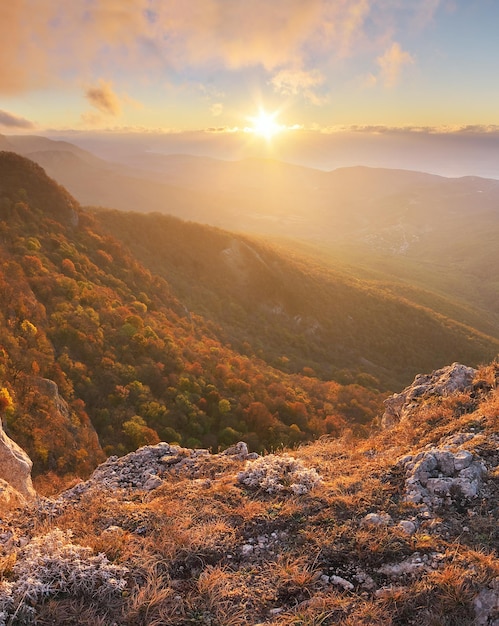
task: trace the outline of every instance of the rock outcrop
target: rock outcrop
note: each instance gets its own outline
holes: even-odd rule
[[[453,452],[448,447],[433,448],[413,456],[407,456],[400,459],[398,465],[406,471],[406,501],[416,504],[422,503],[434,508],[446,503],[458,503],[464,501],[469,501],[477,497],[487,470],[480,458],[465,449],[459,449]]]
[[[34,498],[36,494],[32,484],[31,477],[32,461],[23,449],[7,436],[2,427],[0,421],[0,479],[2,479],[23,496],[28,499]]]
[[[85,482],[79,484],[62,494],[62,499],[68,501],[77,500],[85,493],[96,489],[104,491],[113,491],[119,488],[126,491],[135,490],[151,491],[161,486],[165,480],[174,476],[180,476],[194,479],[205,478],[215,475],[235,462],[259,458],[257,453],[248,453],[247,445],[241,441],[233,447],[219,454],[212,454],[206,449],[190,449],[162,442],[158,444],[145,446],[122,457],[112,456],[96,468],[91,477]]]
[[[446,396],[452,393],[465,391],[470,387],[476,374],[476,369],[457,363],[434,371],[430,374],[418,374],[411,385],[407,387],[400,393],[394,394],[385,400],[385,411],[381,419],[382,427],[387,428],[406,418],[421,400],[434,396]]]

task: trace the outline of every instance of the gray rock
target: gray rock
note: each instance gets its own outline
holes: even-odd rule
[[[459,472],[464,469],[470,466],[473,460],[473,454],[467,450],[459,450],[454,456],[454,462],[455,470]]]
[[[385,512],[379,513],[369,513],[362,519],[361,524],[365,526],[380,526],[384,525],[386,526],[390,525],[393,521],[390,515]]]
[[[414,534],[416,532],[417,528],[415,523],[409,520],[401,520],[398,525],[401,531],[410,536]]]
[[[474,598],[473,606],[475,613],[475,619],[474,624],[477,626],[496,625],[499,621],[499,578],[495,578],[491,583],[489,587],[481,590],[479,594]]]
[[[418,553],[415,554],[399,563],[391,564],[385,564],[377,570],[380,573],[395,579],[400,578],[403,576],[412,575],[428,569],[426,564]]]
[[[456,470],[455,469],[454,455],[451,452],[443,450],[438,450],[434,452],[434,456],[437,462],[437,466],[440,472],[445,476],[452,476]]]
[[[413,457],[404,456],[396,464],[406,470],[405,486],[406,490],[405,501],[417,505],[427,504],[431,509],[445,502],[457,501],[463,498],[471,500],[478,495],[487,471],[480,459],[467,450],[458,450],[454,452],[448,449],[436,448],[432,448],[422,451]]]
[[[463,391],[470,387],[477,370],[473,368],[458,363],[436,370],[428,375],[418,374],[412,384],[400,393],[391,396],[385,400],[385,411],[381,419],[382,428],[388,428],[409,416],[411,412],[419,403],[422,398],[427,398],[433,395],[446,396],[456,392]]]
[[[155,489],[162,485],[163,483],[162,479],[159,476],[155,475],[151,475],[146,481],[144,484],[144,489],[150,491]]]
[[[32,461],[24,450],[8,437],[4,431],[0,419],[0,479],[2,479],[18,492],[26,499],[35,499],[36,493],[33,487],[31,477]]]
[[[349,581],[339,576],[333,575],[329,577],[329,581],[332,585],[340,587],[347,591],[350,591],[354,589],[354,585]]]

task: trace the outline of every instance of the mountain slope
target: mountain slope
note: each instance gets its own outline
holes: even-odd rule
[[[222,327],[222,335],[240,350],[251,349],[277,367],[294,371],[311,368],[322,377],[361,381],[376,386],[380,384],[364,373],[375,376],[384,388],[395,388],[407,383],[418,371],[438,367],[450,361],[459,360],[475,363],[493,358],[498,351],[498,341],[425,307],[416,305],[372,281],[361,280],[338,269],[331,269],[309,256],[292,253],[289,248],[280,251],[260,240],[160,215],[144,215],[99,210],[94,214],[108,232],[120,238],[150,270],[166,278],[177,296],[192,310],[212,320]]]
[[[0,346],[0,384],[7,399],[6,432],[31,454],[37,473],[49,471],[85,473],[102,453],[96,441],[87,455],[83,442],[91,422],[99,437],[99,443],[107,454],[123,453],[142,444],[166,440],[193,446],[228,446],[243,437],[254,449],[294,443],[329,432],[337,432],[348,423],[361,427],[374,416],[383,396],[356,385],[345,386],[305,376],[280,372],[259,359],[241,354],[220,340],[218,329],[201,317],[190,313],[165,281],[144,268],[122,244],[101,230],[93,217],[81,210],[74,199],[32,162],[12,153],[0,153],[0,227],[2,264],[0,274]],[[47,403],[40,378],[57,382],[60,396],[73,410],[63,428],[75,431],[76,443],[52,454],[56,440],[66,441],[59,430],[60,419]]]
[[[66,142],[55,142],[45,138],[8,136],[2,139],[24,154],[29,154],[83,203],[143,212],[157,211],[233,230],[299,239],[325,249],[327,254],[379,272],[384,281],[400,280],[472,309],[484,319],[483,330],[499,338],[499,289],[494,277],[499,263],[496,242],[499,235],[499,182],[476,177],[452,179],[416,172],[359,167],[343,168],[327,172],[261,159],[230,162],[184,155],[163,155],[147,152],[133,155],[123,152],[121,164],[104,161]],[[460,321],[468,322],[466,314]]]

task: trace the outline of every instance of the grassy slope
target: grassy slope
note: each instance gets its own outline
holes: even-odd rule
[[[14,512],[3,521],[6,529],[17,537],[41,536],[54,527],[74,531],[73,541],[106,555],[112,563],[128,568],[126,593],[107,597],[64,594],[34,604],[40,623],[102,624],[115,623],[121,626],[210,624],[241,626],[263,623],[273,626],[308,624],[359,626],[466,626],[474,622],[474,602],[479,593],[492,587],[499,574],[497,553],[499,476],[497,470],[497,443],[499,435],[499,396],[496,388],[489,391],[427,399],[412,411],[410,420],[360,442],[348,437],[337,440],[324,439],[291,452],[307,468],[316,468],[324,481],[305,495],[293,495],[286,491],[271,494],[239,485],[236,477],[245,462],[226,456],[207,456],[195,472],[166,470],[163,485],[152,491],[113,492],[111,497],[103,497],[102,490],[90,491],[81,497],[31,507],[30,514]],[[404,502],[404,474],[397,465],[397,459],[442,444],[442,440],[460,432],[472,438],[462,446],[487,461],[488,472],[478,498],[462,502],[454,500],[435,511]],[[0,579],[15,579],[12,564],[25,558],[14,542],[1,562]],[[494,386],[498,375],[496,366],[479,371],[479,377]],[[366,524],[363,518],[371,513],[390,515],[388,523]],[[418,529],[412,534],[407,534],[397,522],[414,519]]]

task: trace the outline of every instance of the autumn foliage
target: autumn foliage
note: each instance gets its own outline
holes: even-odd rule
[[[76,202],[44,175],[43,171],[21,158],[2,153],[0,167],[15,172],[0,180],[0,386],[5,390],[0,398],[6,431],[34,458],[35,472],[86,473],[101,459],[101,447],[106,454],[122,454],[139,446],[163,440],[191,447],[201,446],[216,449],[244,439],[252,449],[259,450],[294,444],[328,433],[336,434],[347,424],[365,425],[379,410],[382,395],[357,385],[342,386],[336,382],[319,380],[309,375],[283,373],[253,355],[240,354],[220,339],[219,329],[202,317],[191,312],[172,293],[167,282],[139,264],[121,243],[100,231],[94,218],[77,207]],[[68,404],[67,410],[58,410],[58,397],[48,398],[39,392],[39,381],[46,378],[56,382],[60,399]],[[22,188],[18,171],[28,167],[30,173]],[[39,204],[37,197],[49,199]],[[52,198],[57,210],[51,211]]]

